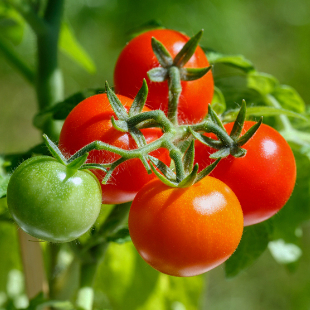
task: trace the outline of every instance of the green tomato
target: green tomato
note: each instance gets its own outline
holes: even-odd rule
[[[29,234],[40,239],[52,242],[68,242],[77,238],[90,229],[95,222],[100,212],[102,198],[101,191],[101,187],[98,181],[92,173],[86,170],[71,170],[51,157],[45,156],[39,156],[28,159],[24,162],[14,171],[9,182],[7,194],[7,200],[9,211],[14,219],[21,228]]]

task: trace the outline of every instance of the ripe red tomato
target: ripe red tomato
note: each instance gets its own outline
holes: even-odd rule
[[[124,133],[117,130],[112,126],[111,120],[112,114],[117,119],[110,105],[106,94],[98,94],[84,100],[75,107],[68,116],[65,121],[60,135],[59,146],[63,153],[70,156],[86,145],[96,140],[100,140],[123,149],[134,149],[138,147],[133,139],[128,133]],[[131,159],[126,161],[116,168],[107,185],[102,184],[103,203],[110,204],[117,204],[127,202],[132,200],[143,185],[150,181],[155,175],[148,175],[146,170],[139,159]],[[109,163],[117,160],[121,156],[103,150],[99,151],[94,150],[90,152],[87,162],[98,163]],[[158,128],[142,129],[142,131],[148,144],[157,139],[162,135],[162,131]],[[164,149],[159,149],[150,154],[160,159],[169,165],[170,161],[168,152]],[[117,96],[128,111],[133,100],[123,96]],[[105,173],[99,170],[91,170],[101,182],[104,177]],[[149,111],[149,109],[144,109],[144,111]]]
[[[231,188],[239,199],[244,215],[244,222],[245,226],[261,222],[271,217],[283,207],[289,198],[294,188],[296,177],[296,165],[293,153],[285,139],[275,129],[263,123],[253,137],[242,147],[247,150],[246,156],[241,158],[235,158],[230,155],[226,158],[221,160],[220,162],[210,175],[221,180]],[[211,163],[209,156],[214,150],[196,140],[195,155],[195,162],[199,164],[199,168],[202,169]],[[246,120],[242,134],[255,123]],[[225,124],[226,131],[230,133],[234,123]]]
[[[168,82],[151,82],[147,76],[147,72],[151,69],[160,66],[151,47],[151,40],[153,36],[162,43],[173,57],[178,53],[189,39],[187,36],[177,31],[165,29],[159,29],[146,32],[136,37],[128,43],[122,51],[117,61],[114,73],[114,82],[116,93],[118,93],[133,98],[141,86],[143,79],[146,78],[149,87],[149,91],[146,104],[151,110],[162,109],[167,115],[168,103]],[[201,121],[207,113],[208,105],[212,101],[214,86],[212,73],[210,70],[206,75],[197,80],[187,82],[181,81],[182,91],[179,102],[178,119],[180,123],[195,123]],[[189,68],[199,68],[208,67],[209,63],[202,49],[198,47],[194,54],[184,67]]]
[[[157,179],[145,185],[137,194],[130,209],[128,225],[131,238],[138,252],[147,263],[159,271],[169,275],[186,277],[200,274],[206,272],[224,262],[236,249],[240,241],[243,230],[243,216],[239,201],[229,187],[222,182],[212,177],[207,177],[189,188],[171,188]]]

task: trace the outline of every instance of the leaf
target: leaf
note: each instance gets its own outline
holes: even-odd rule
[[[153,19],[155,20],[151,20],[143,24],[128,31],[127,35],[131,38],[133,38],[147,31],[158,29],[163,29],[165,28],[161,22],[162,21],[157,20]]]
[[[258,92],[263,95],[265,95],[269,94],[273,92],[275,88],[279,86],[279,83],[277,79],[271,75],[270,74],[258,72],[254,71],[255,72],[250,72],[247,77],[247,86],[252,89],[256,90]]]
[[[269,243],[268,247],[274,259],[280,264],[288,264],[296,262],[301,256],[302,254],[302,250],[296,244],[290,243],[286,243],[283,239],[279,239],[279,240],[269,242]]]
[[[97,294],[97,299],[94,306],[99,309],[128,310],[178,309],[195,310],[199,309],[200,297],[203,291],[205,276],[198,276],[185,278],[173,277],[162,274],[155,270],[142,260],[132,243],[129,242],[122,245],[111,243],[108,249],[104,260],[99,267],[94,286]]]
[[[6,197],[7,193],[7,188],[9,181],[10,178],[9,175],[0,175],[0,199],[4,197]]]
[[[300,113],[304,113],[305,111],[305,103],[296,90],[289,86],[285,85],[279,85],[279,86],[275,88],[272,94],[281,105],[283,108]]]
[[[163,44],[159,41],[156,38],[152,37],[151,43],[153,51],[157,59],[162,67],[168,67],[172,65],[173,64],[173,60],[170,54]]]
[[[246,116],[247,118],[251,116],[272,116],[285,115],[307,121],[308,120],[304,115],[285,109],[272,107],[262,106],[255,106],[253,107],[247,107]],[[239,110],[235,109],[236,110],[230,110],[226,113],[224,114],[223,118],[223,122],[225,123],[229,122],[234,121],[237,115]]]
[[[247,60],[243,55],[226,55],[219,53],[216,52],[212,50],[204,48],[205,52],[210,63],[211,64],[222,63],[231,66],[235,67],[244,71],[247,72],[254,70],[254,66],[251,61]]]
[[[25,26],[25,22],[21,15],[16,11],[13,7],[6,4],[2,1],[0,4],[0,34],[9,40],[15,45],[18,45],[22,40],[24,33]]]
[[[92,59],[91,58],[84,49],[78,42],[75,37],[72,31],[67,22],[62,22],[61,27],[59,41],[60,50],[72,59],[90,74],[94,74],[96,71],[96,67]]]
[[[263,222],[258,224],[250,226],[245,227],[241,241],[237,249],[231,257],[226,261],[225,266],[225,273],[227,278],[231,278],[235,276],[249,266],[264,252],[268,245],[270,232],[271,232],[271,226],[269,222]]]
[[[209,67],[201,68],[181,68],[180,70],[180,74],[181,80],[186,81],[191,81],[196,80],[204,76],[212,67],[210,65]]]
[[[107,241],[112,242],[119,243],[117,244],[122,244],[126,242],[131,241],[131,239],[129,234],[129,230],[126,226],[126,228],[122,228],[118,230],[118,231],[113,234],[108,236],[107,239]]]
[[[211,104],[212,109],[214,110],[216,114],[223,114],[226,109],[226,102],[223,94],[219,88],[215,86],[214,87],[214,92]]]
[[[74,94],[65,99],[64,101],[60,102],[53,106],[44,110],[34,116],[33,123],[37,128],[41,128],[45,121],[48,116],[49,118],[51,114],[55,120],[64,120],[68,116],[72,109],[82,101],[91,96],[105,92],[105,90],[101,88],[96,89],[87,89],[83,91]]]

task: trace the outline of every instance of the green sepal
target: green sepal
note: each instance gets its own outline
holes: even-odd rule
[[[245,144],[256,132],[259,128],[262,123],[263,117],[261,117],[259,121],[248,130],[244,135],[239,138],[237,142],[238,146],[241,146]]]
[[[209,157],[213,159],[224,158],[228,156],[229,154],[230,156],[230,148],[228,147],[224,147],[226,148],[223,148],[216,152],[210,155]]]
[[[170,54],[163,44],[159,41],[153,37],[151,41],[152,48],[155,55],[161,66],[165,68],[165,67],[169,67],[173,64],[173,60]]]
[[[155,175],[157,176],[159,180],[168,186],[173,187],[178,187],[178,183],[174,182],[173,182],[169,180],[164,176],[158,172],[152,162],[151,164],[151,168]]]
[[[183,162],[185,173],[188,173],[193,170],[195,155],[195,142],[196,141],[192,140],[190,145],[185,153],[183,157]]]
[[[148,87],[145,79],[143,79],[142,87],[141,87],[136,96],[130,108],[128,113],[129,117],[139,114],[142,110],[145,104],[147,98],[148,92]]]
[[[147,160],[147,157],[145,156],[141,156],[143,157],[139,158],[147,171],[148,174],[151,174],[152,172],[151,168]]]
[[[191,133],[194,137],[195,139],[200,141],[200,142],[209,146],[216,149],[220,149],[223,145],[223,143],[221,141],[217,140],[215,140],[206,136],[196,132],[191,128],[189,126],[189,129]]]
[[[128,115],[126,110],[121,102],[116,95],[111,89],[108,84],[108,82],[105,83],[105,84],[107,96],[111,106],[116,115],[119,120],[126,120],[128,119]]]
[[[243,127],[246,116],[246,104],[245,100],[242,100],[242,104],[238,114],[235,121],[231,132],[230,135],[234,140],[238,139],[240,137]]]
[[[157,67],[148,71],[147,74],[149,78],[152,82],[162,82],[166,80],[167,80],[168,76],[168,70],[165,68],[161,67]]]
[[[224,130],[226,131],[226,130],[223,125],[217,114],[215,113],[211,105],[209,103],[208,108],[208,115],[214,123]]]
[[[247,152],[247,150],[239,147],[237,147],[232,149],[231,148],[230,154],[235,157],[238,158],[245,156]]]
[[[197,174],[199,167],[198,163],[196,163],[191,173],[184,178],[178,185],[179,188],[183,188],[192,186],[195,182],[197,177]]]
[[[129,128],[128,129],[128,125],[126,121],[119,120],[115,120],[114,116],[112,116],[111,119],[112,126],[117,130],[123,132],[128,132]]]
[[[139,148],[146,145],[147,144],[144,136],[140,130],[134,127],[133,127],[129,129],[129,132]]]
[[[86,169],[90,170],[88,169],[95,169],[100,170],[106,173],[108,172],[108,169],[103,165],[105,164],[88,163],[90,164],[83,164],[80,168],[80,170]]]
[[[164,175],[168,180],[174,182],[176,177],[173,171],[164,163],[158,159],[154,157],[149,155],[149,158],[153,165],[155,165]]]
[[[127,159],[122,157],[122,158],[119,159],[112,163],[112,164],[106,175],[102,181],[102,184],[107,184],[107,183],[110,178],[116,167],[120,165],[122,163],[126,161]]]
[[[186,43],[180,51],[175,57],[173,63],[175,66],[179,67],[179,68],[184,66],[189,60],[195,52],[199,42],[202,36],[203,32],[203,30],[201,30]]]
[[[86,161],[89,153],[86,153],[82,156],[77,158],[72,161],[68,161],[67,168],[69,168],[73,170],[78,170]]]
[[[202,179],[207,176],[212,172],[219,162],[220,162],[221,158],[218,159],[210,165],[208,166],[199,173],[198,174],[196,178],[196,179],[195,183],[199,182]]]
[[[181,68],[180,70],[180,74],[181,80],[186,81],[191,81],[196,80],[204,76],[212,67],[213,66],[208,66],[210,67],[200,68]]]
[[[65,157],[64,157],[59,149],[56,145],[56,144],[52,142],[46,134],[45,135],[44,133],[43,138],[45,142],[45,143],[53,157],[59,162],[64,165],[67,165],[67,161]]]

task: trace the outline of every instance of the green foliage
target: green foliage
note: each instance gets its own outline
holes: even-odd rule
[[[123,310],[123,309],[134,310],[183,309],[192,310],[197,310],[199,303],[199,298],[204,287],[204,276],[199,276],[188,278],[178,278],[165,275],[158,272],[144,262],[135,249],[131,242],[121,245],[111,244],[106,254],[105,258],[98,271],[95,283],[95,289],[97,297],[97,307],[100,309],[104,307],[108,309]]]

